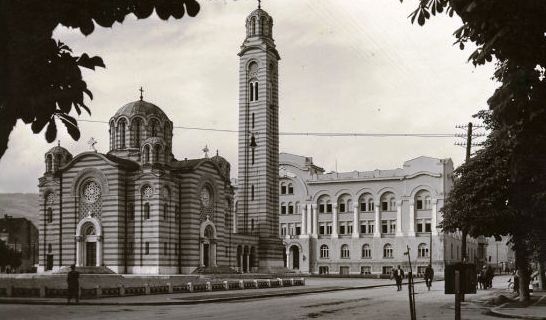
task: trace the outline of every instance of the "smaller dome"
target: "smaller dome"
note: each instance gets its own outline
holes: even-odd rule
[[[70,152],[66,149],[65,148],[60,146],[60,143],[58,143],[58,145],[53,147],[45,153],[48,154],[53,154],[57,155],[58,154],[65,155],[69,155],[71,156]]]
[[[264,10],[260,8],[253,10],[249,15],[248,14],[247,20],[253,17],[266,17],[270,19],[272,19],[270,15]]]
[[[129,118],[134,117],[132,116],[138,115],[142,116],[146,118],[149,116],[156,116],[162,119],[168,119],[165,113],[157,106],[149,102],[142,100],[136,100],[138,101],[131,102],[125,105],[118,110],[114,116],[114,118],[121,116],[125,116]]]

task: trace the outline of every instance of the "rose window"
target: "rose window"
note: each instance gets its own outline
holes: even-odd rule
[[[151,186],[146,186],[143,190],[143,194],[145,198],[151,198],[153,194],[153,190]]]
[[[99,185],[95,182],[91,182],[86,185],[86,186],[84,190],[84,199],[86,202],[91,204],[96,202],[99,198],[101,194],[101,191]]]

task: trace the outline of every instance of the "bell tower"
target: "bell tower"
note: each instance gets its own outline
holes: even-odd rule
[[[246,37],[238,54],[240,58],[239,81],[239,144],[238,196],[239,200],[237,213],[239,232],[259,236],[258,257],[259,269],[265,271],[283,267],[283,246],[278,234],[279,227],[278,208],[279,204],[278,177],[279,154],[278,105],[278,63],[280,57],[276,49],[272,34],[273,20],[270,15],[259,7],[246,18]]]

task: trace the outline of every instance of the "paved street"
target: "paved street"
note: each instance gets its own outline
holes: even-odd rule
[[[3,319],[74,319],[128,319],[132,320],[145,319],[304,319],[314,318],[325,319],[408,319],[408,297],[406,288],[400,293],[393,287],[371,289],[362,289],[295,296],[248,300],[236,302],[187,305],[143,306],[64,306],[30,305],[0,305],[0,313]],[[437,282],[429,293],[423,284],[416,284],[417,313],[418,319],[454,319],[454,312],[452,308],[454,297],[443,294],[443,282]],[[473,303],[465,303],[463,309],[463,319],[497,319],[483,314],[486,310]],[[497,276],[493,290],[481,291],[475,295],[468,296],[467,301],[483,299],[496,291],[503,289],[506,279]]]

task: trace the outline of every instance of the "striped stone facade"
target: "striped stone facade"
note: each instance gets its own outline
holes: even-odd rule
[[[278,224],[278,156],[279,149],[278,114],[279,110],[278,99],[278,63],[280,59],[272,36],[273,20],[264,10],[257,9],[248,16],[246,22],[246,37],[239,53],[240,60],[239,79],[239,162],[237,200],[237,233],[258,236],[260,244],[258,248],[259,268],[264,271],[282,268],[282,244],[277,236]]]

